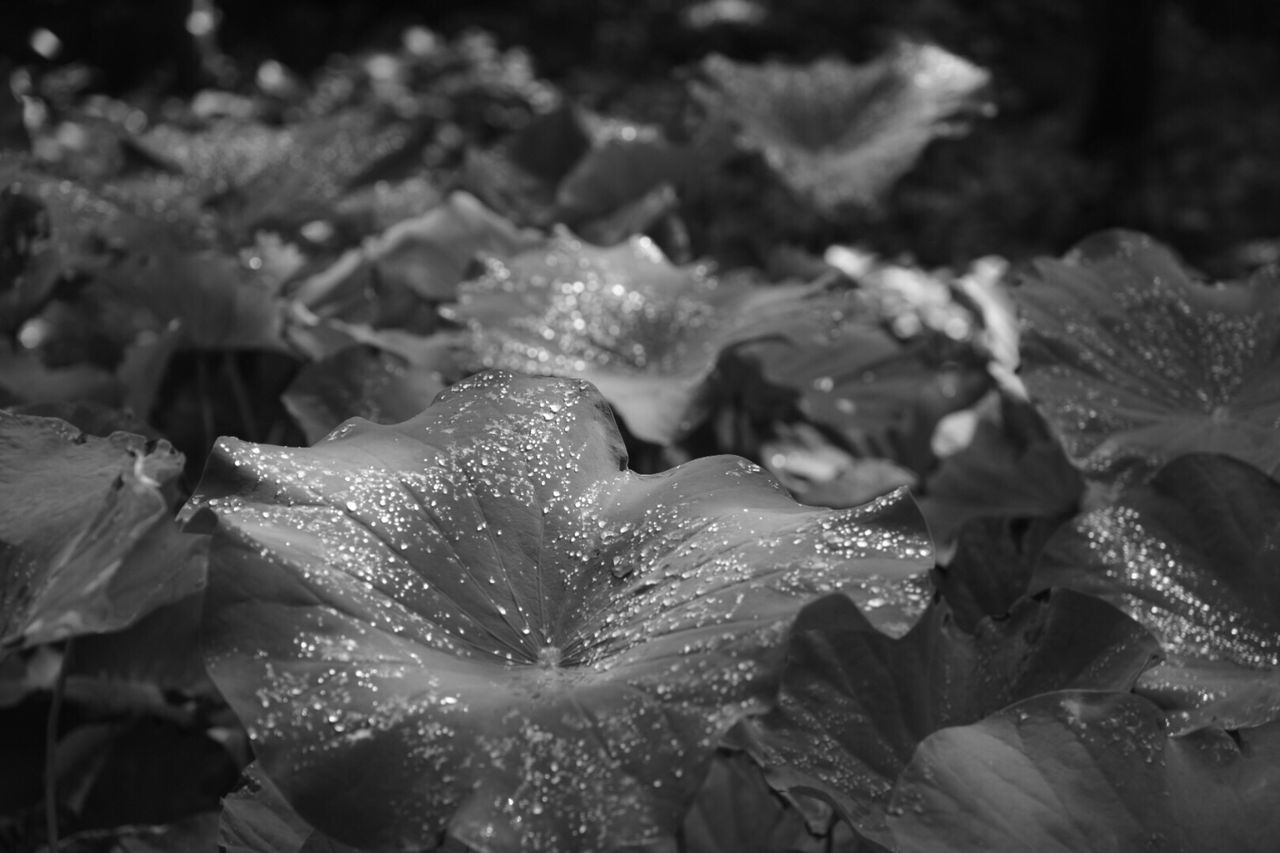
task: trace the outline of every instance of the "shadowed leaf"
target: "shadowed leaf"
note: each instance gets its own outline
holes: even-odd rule
[[[1098,599],[1062,591],[1043,601],[1023,598],[1006,620],[984,620],[972,636],[955,625],[946,606],[937,606],[905,637],[895,640],[871,629],[857,608],[842,596],[827,597],[805,608],[795,623],[777,707],[766,715],[743,722],[732,736],[759,760],[777,789],[796,795],[818,790],[850,820],[862,835],[892,847],[884,821],[897,775],[907,766],[918,743],[941,728],[975,722],[1010,703],[1048,691],[1068,688],[1128,689],[1159,652],[1154,639],[1137,624]]]
[[[1280,824],[1275,791],[1280,779],[1280,723],[1230,734],[1220,729],[1207,729],[1182,737],[1167,736],[1159,708],[1129,693],[1065,692],[1034,697],[975,724],[940,730],[921,745],[895,789],[889,824],[900,849],[921,853],[963,853],[994,850],[1034,850],[1047,852],[1160,850],[1181,853],[1211,850],[1235,853],[1263,853],[1272,849]]]

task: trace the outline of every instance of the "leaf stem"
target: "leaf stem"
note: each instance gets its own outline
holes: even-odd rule
[[[223,369],[226,374],[238,412],[243,432],[243,437],[252,441],[259,441],[261,438],[248,394],[236,360],[236,353],[229,351],[222,353]]]
[[[67,674],[72,654],[73,640],[69,637],[65,643],[59,673],[55,683],[46,725],[45,749],[44,788],[46,831],[50,853],[57,853],[59,841],[57,810],[56,755],[59,718],[65,693]]]

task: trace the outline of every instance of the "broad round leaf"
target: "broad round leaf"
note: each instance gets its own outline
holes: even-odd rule
[[[117,431],[105,439],[86,435],[59,419],[0,413],[0,644],[37,645],[80,634],[121,629],[154,607],[176,600],[200,587],[203,574],[203,539],[180,534],[172,523],[162,485],[181,473],[183,458],[164,442],[152,447],[143,437]]]
[[[651,240],[640,236],[612,248],[589,247],[562,229],[544,246],[502,261],[490,259],[486,275],[462,285],[458,304],[446,308],[447,317],[469,324],[479,360],[486,367],[581,378],[598,386],[636,437],[659,444],[669,444],[690,430],[700,417],[706,383],[721,349],[748,319],[791,292],[787,287],[762,288],[740,279],[724,280],[708,275],[704,267],[674,267]]]
[[[739,64],[717,56],[702,63],[711,85],[696,91],[703,100],[741,125],[747,141],[761,149],[770,163],[790,185],[826,209],[845,203],[868,205],[878,200],[906,172],[933,138],[956,127],[947,121],[974,102],[989,78],[988,72],[935,45],[906,44],[871,62],[857,67],[836,59],[821,59],[807,66]]]
[[[896,785],[889,822],[900,850],[916,853],[961,853],[996,850],[1033,850],[1048,853],[1154,850],[1188,853],[1211,850],[1226,853],[1263,853],[1274,849],[1280,822],[1275,793],[1280,782],[1280,723],[1230,734],[1220,729],[1208,729],[1183,737],[1167,736],[1159,708],[1129,693],[1065,692],[1035,697],[970,726],[942,729],[923,743]]]
[[[1198,281],[1169,250],[1144,235],[1118,231],[1099,234],[1082,243],[1062,260],[1042,260],[1013,293],[1024,319],[1022,376],[1030,395],[1058,435],[1074,463],[1094,475],[1114,475],[1124,463],[1140,461],[1148,471],[1181,454],[1195,452],[1227,453],[1273,475],[1280,471],[1280,278],[1273,270],[1246,282],[1209,286]]]
[[[1162,468],[1147,485],[1127,487],[1114,504],[1089,512],[1063,528],[1048,542],[1033,579],[1033,587],[1064,586],[1109,599],[1148,626],[1171,652],[1239,663],[1258,668],[1280,666],[1280,483],[1231,458],[1207,454],[1181,457]]]
[[[894,784],[920,742],[938,729],[975,722],[1003,706],[1040,693],[1068,688],[1127,689],[1158,654],[1158,644],[1145,630],[1114,608],[1094,598],[1063,591],[1043,601],[1024,598],[1004,621],[984,620],[972,635],[956,626],[946,605],[937,605],[908,635],[896,640],[870,628],[855,606],[841,596],[828,597],[806,607],[795,622],[777,707],[765,715],[742,722],[731,738],[745,745],[767,770],[774,786],[793,795],[818,790],[865,836],[892,847],[884,820]]]
[[[802,508],[760,469],[738,458],[713,456],[650,477],[628,473],[622,442],[604,400],[587,383],[487,372],[451,387],[417,418],[393,427],[352,420],[311,449],[284,449],[224,439],[219,443],[195,501],[217,517],[204,625],[209,672],[250,731],[259,762],[306,821],[344,842],[377,850],[432,848],[446,834],[481,850],[599,850],[650,845],[674,833],[721,734],[745,713],[764,710],[773,693],[786,627],[808,597],[845,590],[883,630],[904,633],[922,610],[921,572],[930,559],[917,514],[902,492],[853,511]]]
[[[1193,660],[1219,663],[1187,675],[1188,683],[1176,690],[1173,673],[1165,671],[1153,685],[1167,703],[1198,718],[1209,711],[1225,719],[1254,719],[1264,710],[1272,720],[1280,708],[1275,701],[1276,676],[1280,663],[1280,484],[1249,466],[1226,456],[1196,454],[1178,458],[1161,469],[1148,484],[1126,487],[1114,504],[1089,512],[1060,529],[1048,543],[1033,578],[1033,587],[1064,586],[1106,598],[1149,627],[1170,653]]]

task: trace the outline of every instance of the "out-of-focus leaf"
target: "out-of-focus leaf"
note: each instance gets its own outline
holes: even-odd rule
[[[1258,717],[1257,690],[1262,687],[1269,696],[1268,720],[1280,715],[1280,704],[1274,704],[1274,685],[1280,661],[1280,483],[1231,457],[1197,453],[1168,462],[1147,484],[1127,487],[1113,504],[1091,511],[1065,526],[1050,540],[1036,570],[1032,585],[1069,587],[1107,599],[1150,628],[1173,655],[1218,662],[1256,671],[1256,684],[1242,693],[1238,711],[1230,709],[1230,691],[1245,680],[1229,666],[1219,668],[1225,679],[1210,692],[1184,691],[1189,704],[1180,710],[1195,711],[1195,706],[1213,704],[1220,715],[1242,714],[1247,720]],[[1205,668],[1190,678],[1203,682],[1212,672]]]
[[[409,366],[395,356],[361,347],[351,347],[323,360],[304,367],[283,397],[285,406],[301,427],[309,442],[317,442],[349,417],[361,417],[376,423],[387,424],[408,420],[425,408],[444,387],[440,374],[424,368]]]
[[[333,288],[339,279],[353,275],[357,266],[369,265],[383,281],[407,288],[425,299],[442,302],[456,298],[458,285],[472,262],[480,254],[505,257],[533,247],[541,238],[533,232],[522,230],[490,211],[471,195],[457,191],[444,202],[421,215],[398,223],[327,270],[300,286],[292,295],[308,304],[314,304],[321,294]]]
[[[852,288],[812,288],[761,313],[754,325],[736,336],[735,352],[758,363],[767,381],[798,394],[800,411],[812,421],[835,432],[863,456],[890,458],[913,469],[931,454],[929,442],[936,424],[948,412],[968,406],[979,398],[989,382],[977,365],[937,366],[925,356],[925,340],[904,346],[882,327],[879,317],[863,293]]]
[[[813,198],[824,209],[846,203],[868,205],[880,200],[935,136],[958,131],[955,115],[977,103],[977,95],[989,78],[988,72],[937,46],[905,43],[881,57],[859,67],[837,59],[821,59],[807,66],[738,64],[717,55],[703,62],[709,85],[694,90],[709,107],[741,125],[746,141],[761,150],[768,161],[794,189]]]
[[[644,211],[661,202],[656,193],[664,187],[678,191],[718,168],[732,151],[732,137],[722,122],[710,122],[698,136],[684,144],[671,143],[659,128],[588,115],[571,107],[563,107],[531,122],[508,142],[491,151],[469,153],[464,178],[466,185],[492,206],[523,223],[544,226],[563,223],[583,232],[604,218],[612,218],[611,226],[595,229],[598,234],[613,237],[609,244],[639,233],[635,230],[623,233],[623,223],[644,224]]]
[[[0,412],[0,495],[0,563],[5,568],[0,578],[0,631],[4,643],[29,645],[59,640],[76,634],[121,629],[152,608],[193,592],[203,581],[203,538],[179,533],[170,520],[162,486],[180,473],[183,459],[164,442],[152,447],[142,437],[117,432],[106,438],[89,437],[62,421]]]
[[[588,246],[561,230],[545,246],[502,261],[490,259],[485,276],[461,285],[458,304],[446,306],[445,315],[470,326],[478,359],[483,366],[523,372],[583,378],[597,385],[637,438],[668,445],[695,426],[702,416],[708,380],[720,351],[743,330],[793,293],[790,287],[758,287],[742,279],[718,279],[699,266],[681,268],[671,265],[652,241],[642,237],[608,249]]]
[[[1245,461],[1274,476],[1280,471],[1280,279],[1274,271],[1242,283],[1204,285],[1166,248],[1144,235],[1117,231],[1089,237],[1062,260],[1042,260],[1013,293],[1024,319],[1022,377],[1033,400],[1056,432],[1073,462],[1094,476],[1115,476],[1124,464],[1137,460],[1145,474],[1180,454],[1198,452],[1223,453]]]
[[[760,457],[765,468],[775,475],[801,503],[817,506],[846,507],[861,504],[901,487],[916,485],[915,474],[889,460],[872,458],[856,458],[834,444],[811,425],[802,422],[797,424],[780,424],[775,427],[775,434],[760,445]]]
[[[940,730],[922,744],[896,784],[888,822],[900,849],[928,853],[963,853],[993,850],[1032,850],[1049,852],[1154,850],[1191,853],[1205,850],[1259,853],[1273,849],[1280,822],[1275,793],[1280,780],[1280,723],[1236,732],[1208,729],[1180,737],[1167,736],[1161,711],[1146,700],[1128,693],[1066,692],[1033,697],[973,725]]]
[[[721,734],[743,714],[767,708],[782,659],[781,641],[795,612],[814,594],[841,589],[862,605],[872,623],[896,635],[907,631],[924,606],[919,580],[931,554],[914,509],[901,493],[851,511],[815,510],[799,506],[761,469],[733,457],[703,458],[655,476],[630,474],[621,440],[603,398],[584,382],[524,378],[492,371],[452,386],[416,419],[392,427],[353,421],[310,449],[276,448],[224,439],[217,447],[194,502],[217,518],[203,629],[210,675],[249,729],[261,766],[305,819],[339,840],[376,850],[434,847],[444,835],[485,850],[597,850],[654,844],[675,832]]]
[[[1118,610],[1094,598],[1064,591],[1043,600],[1023,599],[1006,620],[982,622],[973,636],[955,626],[945,605],[936,606],[907,636],[895,640],[871,629],[858,609],[842,596],[826,597],[802,610],[793,629],[777,707],[764,716],[744,720],[731,737],[745,746],[767,770],[772,785],[794,795],[819,790],[866,837],[893,847],[884,822],[895,780],[910,761],[917,744],[938,729],[975,722],[996,710],[1021,699],[1060,689],[1128,689],[1159,652],[1153,637]]]
[[[30,316],[38,311],[52,295],[57,279],[51,270],[55,262],[46,248],[51,226],[43,204],[20,189],[20,184],[0,187],[0,332],[11,334]]]

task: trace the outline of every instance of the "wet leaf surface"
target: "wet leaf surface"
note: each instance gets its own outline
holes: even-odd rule
[[[599,387],[635,436],[659,444],[669,444],[697,424],[706,401],[707,383],[719,353],[736,335],[795,291],[788,287],[764,288],[740,278],[719,279],[700,266],[674,267],[651,240],[640,236],[613,248],[589,247],[562,229],[546,245],[503,261],[490,259],[484,276],[461,285],[458,304],[447,307],[447,316],[470,327],[478,359],[485,367],[586,379]]]
[[[1262,272],[1250,281],[1212,285],[1203,283],[1167,248],[1144,235],[1116,230],[1088,238],[1062,260],[1042,261],[1012,293],[1024,318],[1022,377],[1034,402],[1054,429],[1074,463],[1093,475],[1115,476],[1126,463],[1137,462],[1145,474],[1183,453],[1208,452],[1228,454],[1273,475],[1280,471],[1280,285],[1275,273]]]
[[[1047,545],[1033,578],[1033,587],[1064,586],[1110,600],[1154,631],[1170,654],[1224,665],[1187,674],[1187,682],[1200,682],[1198,689],[1181,688],[1183,710],[1217,704],[1219,713],[1258,716],[1258,690],[1272,695],[1280,648],[1280,484],[1240,461],[1212,454],[1192,454],[1167,463],[1146,485],[1127,487],[1114,503],[1083,515],[1059,531]],[[1249,686],[1236,667],[1255,671],[1256,683]],[[1280,712],[1274,698],[1266,701],[1268,720]],[[1231,712],[1231,693],[1242,688],[1238,710]],[[1214,669],[1223,677],[1219,684],[1212,684]]]
[[[896,786],[889,821],[895,839],[903,850],[954,853],[983,850],[1110,851],[1157,849],[1177,853],[1207,850],[1263,852],[1271,849],[1280,826],[1280,813],[1273,807],[1280,764],[1280,723],[1232,733],[1210,728],[1180,738],[1166,735],[1160,709],[1132,693],[1066,692],[1035,697],[972,725],[941,730],[922,744]]]
[[[804,608],[794,625],[777,708],[740,724],[731,737],[761,761],[775,787],[800,798],[817,791],[866,837],[892,847],[885,820],[895,782],[919,743],[938,729],[972,723],[1013,702],[1057,689],[1128,689],[1158,654],[1158,645],[1147,632],[1116,609],[1091,597],[1063,591],[1044,599],[1022,599],[1005,620],[984,620],[972,635],[956,626],[946,605],[936,605],[908,635],[896,640],[870,628],[862,614],[845,598],[832,595]]]
[[[977,94],[989,79],[986,71],[936,46],[905,43],[877,59],[859,67],[836,59],[821,59],[806,66],[738,64],[722,57],[712,57],[701,66],[710,83],[698,93],[708,105],[740,124],[747,141],[761,150],[768,161],[794,189],[811,197],[822,208],[848,203],[866,205],[876,202],[913,163],[933,137],[957,130],[948,120],[976,104]]]
[[[122,629],[153,608],[190,594],[203,583],[204,538],[180,534],[172,522],[163,487],[180,473],[183,458],[164,442],[153,446],[140,436],[117,432],[105,438],[91,437],[60,420],[0,412],[0,458],[4,462],[0,483],[3,500],[0,512],[0,624],[4,645],[46,643],[79,634]]]
[[[602,398],[586,383],[489,372],[457,384],[411,422],[385,427],[354,421],[311,449],[287,449],[222,440],[194,500],[217,518],[204,624],[209,672],[249,730],[261,765],[303,817],[338,840],[374,849],[435,846],[446,835],[480,849],[602,849],[653,844],[674,833],[721,734],[741,715],[767,707],[781,662],[786,627],[807,598],[842,589],[861,605],[873,625],[895,635],[908,631],[923,607],[922,573],[931,557],[914,509],[901,493],[851,511],[801,508],[760,469],[734,457],[710,457],[649,477],[628,473],[622,443]]]

